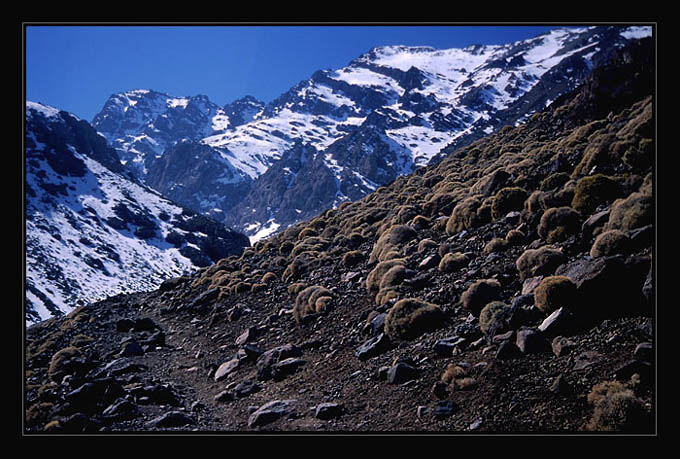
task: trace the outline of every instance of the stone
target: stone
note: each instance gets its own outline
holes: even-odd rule
[[[574,371],[578,371],[586,368],[597,362],[602,356],[602,355],[597,352],[593,351],[587,351],[580,354],[576,357],[574,365],[572,369]]]
[[[432,255],[428,256],[421,261],[418,266],[418,269],[423,270],[427,270],[432,268],[436,268],[439,264],[441,260],[440,256],[435,254],[436,255]]]
[[[550,389],[551,392],[558,395],[567,395],[572,392],[572,388],[570,384],[566,381],[564,375],[561,374],[557,377],[556,377],[551,386]]]
[[[256,361],[257,373],[257,379],[261,381],[272,379],[272,368],[274,365],[282,360],[292,357],[298,357],[302,355],[302,350],[298,347],[291,344],[287,344],[264,352]]]
[[[355,352],[355,356],[359,358],[359,360],[364,361],[381,354],[389,350],[391,343],[389,338],[385,333],[380,333],[379,335],[367,341],[358,348]]]
[[[568,334],[575,331],[576,325],[573,314],[565,308],[561,307],[553,312],[539,325],[538,330],[548,338],[557,336],[563,334]]]
[[[636,360],[641,360],[647,362],[652,362],[653,356],[654,356],[653,351],[653,346],[651,342],[645,342],[637,345],[634,351],[633,356]]]
[[[119,354],[118,353],[119,357],[123,357],[140,356],[144,354],[144,350],[136,340],[131,340],[125,343],[124,343]]]
[[[447,357],[451,356],[454,348],[467,342],[465,338],[454,336],[445,338],[441,339],[436,342],[433,347],[433,351],[439,356]]]
[[[183,413],[179,411],[171,411],[160,416],[152,420],[145,425],[149,428],[158,428],[181,427],[188,425],[195,425],[196,423],[192,418]]]
[[[279,381],[292,374],[296,372],[298,368],[304,365],[307,361],[297,358],[292,357],[290,358],[284,359],[278,362],[271,367],[271,375],[273,380]]]
[[[343,410],[343,405],[336,403],[322,403],[317,405],[315,409],[315,416],[317,419],[326,420],[333,419],[338,417],[342,414]]]
[[[234,400],[235,398],[234,394],[230,391],[228,390],[224,390],[215,395],[214,400],[217,402],[230,402]]]
[[[516,344],[520,351],[525,354],[545,352],[550,349],[549,345],[545,338],[539,330],[530,328],[523,328],[516,332]]]
[[[432,393],[439,399],[446,399],[448,396],[448,385],[443,382],[439,381],[435,382],[432,388]]]
[[[384,329],[385,321],[387,314],[383,312],[378,314],[370,321],[368,325],[368,329],[371,335],[377,335],[381,333]]]
[[[625,382],[629,381],[634,374],[638,374],[640,377],[640,382],[647,385],[653,378],[652,366],[649,362],[645,362],[640,360],[630,360],[616,370],[614,374],[615,379],[619,381]]]
[[[506,360],[519,358],[523,355],[520,350],[515,343],[509,341],[505,341],[501,343],[496,354],[496,359],[501,360]]]
[[[121,319],[116,322],[116,331],[119,332],[127,332],[134,328],[134,323],[132,320],[128,319]]]
[[[146,317],[144,318],[139,318],[135,320],[134,325],[134,330],[139,332],[140,331],[150,331],[159,328],[158,325],[150,318]]]
[[[258,330],[257,327],[249,327],[237,338],[235,343],[238,345],[243,345],[247,343],[255,340],[258,334]]]
[[[104,368],[104,371],[110,376],[119,376],[130,373],[137,372],[141,372],[146,370],[148,368],[144,365],[132,362],[127,358],[120,358],[108,363]]]
[[[102,412],[103,416],[111,418],[118,420],[128,420],[132,419],[136,417],[138,413],[138,408],[135,404],[130,401],[124,398],[120,398],[110,405]]]
[[[536,288],[540,284],[544,277],[545,276],[537,276],[526,279],[523,283],[521,294],[524,295],[529,295],[529,294],[533,295],[533,293]]]
[[[553,352],[555,356],[560,357],[569,354],[572,350],[576,348],[576,343],[568,338],[560,336],[556,336],[552,341],[551,346]]]
[[[239,359],[232,359],[220,365],[215,372],[213,377],[214,381],[218,382],[224,379],[237,369],[240,363]]]
[[[400,362],[395,365],[391,366],[387,373],[387,381],[391,384],[400,384],[419,378],[419,371],[414,367],[405,363]]]
[[[248,396],[261,390],[261,386],[254,381],[243,381],[234,386],[232,390],[234,397],[239,398],[244,398]]]
[[[235,358],[243,362],[255,361],[265,352],[256,346],[250,344],[246,344],[239,348],[236,354]]]
[[[166,384],[155,384],[144,387],[142,394],[147,398],[146,403],[158,405],[162,405],[181,406],[181,400],[176,394],[172,387]]]
[[[295,413],[295,406],[296,400],[275,400],[264,404],[255,410],[249,417],[248,422],[248,426],[252,428],[265,425],[275,421],[283,417],[289,416]]]
[[[444,400],[436,403],[436,404],[433,410],[433,414],[435,418],[439,419],[443,419],[451,416],[455,411],[458,407],[453,401],[449,400]]]
[[[492,341],[492,343],[497,344],[498,344],[504,341],[510,341],[517,337],[515,337],[515,331],[511,330],[507,332],[493,336]]]

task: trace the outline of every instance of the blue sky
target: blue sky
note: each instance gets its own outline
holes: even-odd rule
[[[84,119],[91,120],[111,94],[134,89],[151,89],[177,96],[206,95],[215,103],[223,105],[248,94],[268,103],[319,69],[337,69],[376,46],[390,45],[429,46],[440,49],[462,47],[472,44],[501,44],[533,37],[555,27],[543,25],[527,26],[288,26],[279,25],[259,26],[78,26],[26,25],[25,56],[26,98],[71,112]]]

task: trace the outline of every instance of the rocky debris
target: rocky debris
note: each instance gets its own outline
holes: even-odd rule
[[[315,407],[315,416],[317,419],[326,420],[334,419],[342,415],[344,408],[342,404],[338,403],[332,403],[329,402],[325,403],[321,403]]]
[[[121,357],[125,357],[140,356],[144,354],[144,351],[140,344],[134,339],[124,343],[118,356]]]
[[[102,413],[103,416],[111,418],[115,420],[128,420],[133,419],[138,416],[139,411],[137,405],[125,398],[119,398],[105,409]]]
[[[281,374],[281,367],[274,369],[274,366],[285,359],[301,357],[303,351],[298,347],[292,344],[286,344],[264,352],[256,361],[257,371],[257,380],[264,381],[274,378],[274,374]],[[293,368],[297,368],[297,364],[293,364]],[[285,364],[282,368],[287,368]]]
[[[248,418],[248,426],[252,428],[267,425],[281,418],[290,416],[295,414],[295,410],[296,400],[275,400],[266,403],[255,410]]]
[[[500,345],[497,351],[495,358],[499,360],[503,360],[516,359],[522,357],[522,352],[516,344],[510,341],[503,341]]]
[[[402,384],[409,381],[416,379],[420,376],[419,370],[413,366],[407,363],[399,362],[389,368],[387,372],[387,382],[391,384]]]
[[[458,411],[458,406],[454,402],[450,400],[444,400],[436,403],[433,410],[433,416],[438,419],[443,419],[452,416],[457,409]]]
[[[213,378],[216,383],[226,378],[239,367],[240,361],[236,357],[220,365],[215,372]]]
[[[550,349],[550,345],[539,330],[530,328],[524,328],[516,332],[516,344],[522,353],[526,354],[544,352]]]
[[[170,411],[150,421],[146,424],[147,428],[170,428],[177,427],[192,426],[196,424],[195,420],[184,413],[180,411]]]
[[[280,381],[286,377],[294,373],[302,366],[306,363],[305,360],[297,358],[291,357],[282,360],[274,364],[270,368],[270,372],[272,379],[276,381]]]
[[[385,333],[381,333],[377,336],[370,339],[363,344],[356,350],[355,355],[362,361],[375,357],[383,353],[389,349],[391,344],[389,337]]]
[[[577,323],[574,315],[565,308],[561,307],[553,312],[538,326],[538,330],[547,337],[554,337],[563,334],[570,334],[576,331],[575,328]]]
[[[650,342],[645,342],[637,345],[634,351],[633,355],[634,359],[652,363],[653,360],[654,352],[653,344]]]
[[[565,376],[562,374],[556,377],[550,387],[551,392],[557,395],[567,395],[571,394],[573,389],[571,385],[567,382]]]
[[[569,354],[572,350],[576,348],[576,343],[568,338],[560,336],[557,336],[552,340],[551,347],[554,354],[558,357]]]
[[[453,351],[456,346],[460,346],[464,345],[467,341],[466,339],[461,337],[455,336],[445,338],[441,339],[436,342],[433,347],[433,351],[439,356],[446,357],[451,356]]]

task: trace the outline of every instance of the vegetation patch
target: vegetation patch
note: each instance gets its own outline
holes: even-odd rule
[[[576,305],[577,295],[577,287],[567,276],[550,276],[543,279],[534,291],[534,298],[535,306],[541,311],[546,314],[550,314],[561,307],[568,309],[572,309]]]
[[[435,329],[442,325],[444,319],[444,315],[441,309],[435,305],[416,298],[405,298],[397,302],[388,312],[385,321],[385,332],[390,338],[405,339],[412,339],[416,338],[422,334]]]
[[[549,209],[545,211],[541,219],[538,229],[538,233],[547,243],[552,243],[564,241],[573,235],[577,234],[581,226],[581,214],[570,207],[559,207]]]
[[[501,285],[496,279],[483,279],[475,282],[471,285],[468,288],[461,296],[461,302],[464,308],[468,310],[473,316],[478,317],[482,309],[489,303],[499,299],[501,292]]]

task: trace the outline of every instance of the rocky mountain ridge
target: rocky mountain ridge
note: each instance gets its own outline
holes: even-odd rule
[[[505,126],[521,122],[579,84],[583,78],[625,43],[651,33],[650,27],[609,26],[558,29],[531,39],[500,46],[472,46],[462,49],[437,50],[425,47],[390,46],[375,48],[338,70],[320,70],[265,106],[250,99],[234,105],[251,107],[245,119],[224,108],[203,109],[208,114],[182,148],[183,161],[179,159],[176,150],[171,162],[160,151],[168,146],[167,136],[156,142],[154,167],[162,170],[145,182],[198,211],[223,218],[229,226],[245,231],[254,241],[357,196],[363,196],[428,162],[441,160],[440,151],[448,145],[457,148]],[[113,130],[98,115],[92,124],[107,136],[111,144],[136,152],[136,161],[150,168],[152,160],[141,146],[130,147],[129,138],[150,143],[157,118],[164,122],[171,115],[150,110],[146,125],[140,132]],[[294,169],[280,165],[294,155],[298,144],[309,145],[320,153],[319,159]],[[309,177],[312,171],[335,178],[336,186],[311,187],[298,182],[292,175]],[[159,105],[179,114],[189,98],[164,97]],[[165,172],[177,161],[195,172],[191,177],[178,177]],[[212,147],[210,165],[217,167],[222,157],[224,175],[216,174],[213,167],[198,164],[207,151],[199,143]],[[129,113],[118,110],[123,118],[132,116],[141,104],[136,102]],[[113,96],[111,100],[134,99],[134,92]],[[190,186],[192,193],[185,192],[181,186]],[[179,180],[190,180],[197,187]]]
[[[106,141],[86,122],[66,112],[37,103],[27,102],[26,109],[25,243],[26,267],[26,312],[29,323],[43,320],[55,315],[63,315],[80,305],[116,294],[155,289],[167,278],[194,271],[231,254],[237,254],[250,244],[246,237],[162,197],[158,193],[139,183],[125,171],[115,150],[107,146]]]
[[[111,298],[29,328],[26,335],[26,431],[30,433],[175,432],[328,432],[497,434],[616,433],[651,435],[658,431],[656,382],[657,360],[655,178],[654,42],[647,38],[616,52],[610,64],[595,70],[579,88],[517,127],[508,127],[450,153],[443,161],[400,177],[367,196],[306,220],[194,274],[165,281],[157,291]],[[618,101],[602,118],[594,108],[607,106],[615,93]],[[315,153],[300,148],[300,156]]]

